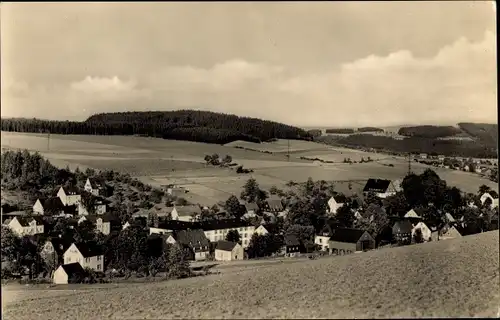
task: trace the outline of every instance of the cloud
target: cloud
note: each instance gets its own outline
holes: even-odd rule
[[[21,85],[1,85],[7,94],[2,96],[2,106],[6,105],[7,113],[2,107],[2,116],[13,116],[17,112],[28,116],[45,115],[54,118],[84,118],[95,112],[133,110],[171,110],[181,108],[192,108],[232,113],[240,115],[260,117],[297,125],[312,126],[338,126],[393,125],[407,123],[445,123],[450,124],[462,121],[496,122],[496,36],[491,32],[486,32],[482,41],[472,43],[464,37],[440,49],[433,57],[418,58],[410,50],[400,50],[384,56],[373,55],[343,64],[339,67],[306,72],[286,66],[235,59],[216,64],[209,68],[190,66],[175,66],[159,67],[154,71],[143,75],[135,74],[128,79],[116,76],[100,77],[89,75],[66,85],[31,87],[25,83]]]

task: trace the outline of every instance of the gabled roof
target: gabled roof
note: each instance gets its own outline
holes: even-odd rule
[[[59,197],[51,197],[49,198],[40,198],[38,199],[45,211],[46,210],[63,210],[64,206],[64,205]]]
[[[39,225],[43,225],[44,223],[42,217],[38,216],[33,216],[29,217],[23,216],[17,216],[12,219],[17,219],[21,226],[25,227],[29,226],[29,225],[32,221],[36,221],[36,224]]]
[[[84,274],[85,272],[85,271],[81,265],[77,262],[74,263],[66,264],[61,265],[61,267],[65,272],[68,276],[68,278],[76,274]]]
[[[451,223],[456,222],[456,221],[453,216],[449,213],[447,213],[449,212],[445,213],[445,218],[446,216],[447,221]]]
[[[220,241],[218,241],[215,249],[217,250],[228,251],[232,251],[237,244],[238,243],[222,240]]]
[[[179,216],[191,216],[197,214],[201,214],[201,210],[199,206],[195,205],[191,205],[187,206],[175,206],[175,208]]]
[[[103,255],[103,248],[96,243],[94,242],[89,242],[83,243],[85,242],[81,242],[79,243],[75,243],[75,245],[80,252],[85,258],[89,257],[100,256],[98,255]]]
[[[382,193],[387,192],[388,189],[391,184],[391,180],[379,179],[375,179],[371,178],[370,180],[369,178],[363,190],[363,192],[369,192]]]
[[[28,212],[26,211],[10,211],[12,212],[4,213],[3,212],[3,216],[24,216],[28,215]]]
[[[298,239],[295,235],[285,235],[284,240],[285,245],[288,246],[298,246],[300,245],[300,241]]]
[[[281,200],[281,199],[272,197],[266,200],[267,204],[268,205],[270,210],[275,211],[281,211],[283,210],[283,206]]]
[[[277,234],[279,231],[278,226],[276,224],[268,223],[269,224],[261,225],[258,227],[263,227],[266,231],[273,234]]]
[[[79,189],[77,187],[73,186],[64,186],[60,187],[62,188],[66,195],[75,195],[79,194]]]
[[[412,223],[407,220],[396,221],[392,229],[393,233],[394,234],[407,233],[411,233],[411,232],[413,228]]]
[[[258,207],[257,203],[252,202],[250,203],[245,203],[244,206],[247,212],[250,211],[258,211],[259,209],[259,205]]]
[[[231,229],[243,227],[247,227],[252,226],[252,224],[246,221],[237,219],[224,219],[220,220],[210,221],[199,222],[192,224],[206,231],[212,230]]]
[[[345,202],[347,201],[347,197],[345,195],[338,193],[334,195],[329,199],[333,198],[338,204],[346,203]]]
[[[186,222],[177,220],[167,220],[165,221],[160,221],[158,224],[158,228],[162,229],[171,230],[184,230],[190,228],[195,228],[194,224],[190,222]]]
[[[405,214],[404,218],[422,218],[423,214],[423,209],[419,208],[414,208],[410,210]]]
[[[189,229],[187,230],[183,230],[177,231],[172,234],[173,238],[180,244],[184,246],[197,247],[202,247],[209,246],[210,242],[206,237],[202,229],[197,229],[195,230]]]
[[[349,243],[357,243],[361,237],[365,232],[365,230],[355,229],[341,228],[337,228],[339,229],[334,229],[332,234],[330,237],[330,241],[342,242]]]
[[[61,237],[51,237],[46,241],[51,242],[51,243],[54,248],[55,251],[59,254],[64,254],[65,251],[71,246],[71,242],[70,242],[65,239]]]
[[[102,220],[102,222],[108,222],[112,223],[119,222],[119,220],[114,216],[109,214],[105,214],[103,215],[90,215],[84,216],[87,220],[93,222],[91,223],[96,223],[99,218],[103,219]]]
[[[103,186],[104,184],[101,180],[94,177],[88,177],[88,179],[92,187],[96,187],[98,188]]]

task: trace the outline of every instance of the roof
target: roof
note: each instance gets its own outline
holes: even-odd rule
[[[252,226],[252,224],[246,221],[237,219],[221,219],[223,220],[209,221],[193,223],[193,225],[202,229],[205,231],[211,230],[230,229]]]
[[[347,201],[347,197],[345,195],[338,193],[336,194],[331,198],[335,198],[333,199],[338,203],[345,203]]]
[[[375,179],[371,178],[370,180],[369,178],[363,190],[363,192],[373,192],[380,193],[387,192],[388,189],[391,184],[391,180],[379,179]]]
[[[286,246],[296,246],[300,245],[300,242],[296,236],[292,234],[293,235],[285,235],[284,240],[284,242]]]
[[[251,210],[255,211],[259,210],[259,205],[258,207],[257,203],[252,202],[250,203],[245,203],[244,205],[246,210],[249,211],[253,211]]]
[[[423,209],[419,208],[414,208],[410,210],[405,214],[404,218],[422,218],[423,214]]]
[[[38,216],[27,217],[25,216],[18,216],[16,217],[15,217],[21,225],[21,226],[25,227],[29,226],[29,222],[30,223],[34,220],[35,220],[37,225],[43,225],[44,223],[42,217]]]
[[[209,246],[210,242],[206,237],[202,229],[197,229],[195,230],[190,229],[186,230],[175,231],[172,235],[176,241],[182,245],[187,246],[196,247]]]
[[[88,177],[89,182],[91,183],[92,187],[102,187],[103,183],[104,184],[101,180],[94,177]]]
[[[52,237],[47,240],[47,241],[51,242],[52,246],[53,246],[55,251],[59,254],[63,254],[71,245],[71,242],[70,242],[65,239],[61,237]],[[62,249],[61,247],[62,245]]]
[[[191,216],[195,214],[201,214],[201,210],[199,206],[195,205],[191,205],[187,206],[175,206],[175,208],[179,216]]]
[[[412,223],[407,220],[396,221],[392,229],[393,233],[393,234],[406,233],[411,233],[411,232],[413,228]]]
[[[456,221],[453,216],[449,213],[447,213],[449,212],[445,213],[445,216],[448,221],[452,223],[455,222],[456,222]]]
[[[361,237],[366,231],[364,230],[359,229],[337,228],[339,229],[334,229],[332,234],[330,237],[330,241],[342,242],[349,243],[357,243]]]
[[[237,244],[238,243],[222,240],[220,241],[218,241],[215,249],[218,250],[228,251],[232,251]]]
[[[282,199],[272,198],[271,199],[267,199],[267,201],[266,201],[268,205],[270,210],[275,211],[281,211],[283,210],[283,206],[281,200]]]
[[[13,212],[3,213],[3,216],[23,216],[28,214],[27,211],[11,211]]]
[[[176,220],[168,220],[164,221],[160,221],[157,228],[171,230],[184,230],[190,228],[195,228],[195,226],[193,223]]]
[[[270,233],[275,234],[277,234],[279,231],[278,225],[270,223],[266,224],[261,226]]]
[[[105,214],[103,215],[90,215],[84,216],[87,220],[93,222],[91,223],[96,223],[97,221],[97,219],[101,218],[103,222],[115,222],[120,221],[114,216],[109,214]]]
[[[79,243],[75,243],[75,245],[83,256],[83,257],[87,258],[88,257],[92,257],[96,256],[103,255],[103,248],[96,243],[94,242],[89,242],[83,243],[85,242],[81,242]]]
[[[79,189],[77,187],[73,186],[63,186],[61,187],[67,195],[74,195],[79,194]]]
[[[38,199],[45,211],[46,210],[51,210],[49,209],[56,210],[62,210],[64,207],[64,205],[59,197],[52,197],[48,198],[40,198]]]
[[[82,266],[77,262],[73,262],[75,263],[65,264],[61,265],[62,268],[68,276],[70,276],[76,274],[84,274],[85,272],[85,271]]]

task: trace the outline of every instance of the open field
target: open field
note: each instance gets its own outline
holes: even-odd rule
[[[337,318],[452,317],[493,317],[497,315],[500,297],[499,292],[498,232],[490,232],[456,239],[397,248],[384,249],[365,253],[290,263],[241,266],[219,275],[155,283],[88,286],[75,286],[75,292],[70,284],[62,289],[31,289],[2,287],[3,312],[6,318],[25,319],[39,318],[55,319],[64,313],[67,318],[78,319],[112,318],[116,319],[213,318]]]
[[[236,141],[223,145],[229,147],[235,147],[248,148],[253,150],[262,151],[266,151],[274,153],[286,153],[289,149],[291,153],[292,152],[309,150],[320,149],[324,149],[325,145],[318,143],[308,141],[298,140],[294,140],[278,139],[277,141],[271,142],[255,143],[244,141]]]
[[[290,141],[295,150],[288,161],[283,152],[271,154],[218,145],[183,141],[126,136],[51,135],[49,149],[46,135],[8,132],[2,132],[1,140],[2,148],[27,149],[39,152],[57,166],[74,169],[78,166],[82,169],[89,167],[100,169],[109,169],[125,172],[155,186],[173,183],[186,186],[190,191],[185,197],[188,201],[208,206],[227,199],[231,194],[240,195],[243,184],[251,177],[255,178],[263,189],[267,189],[274,185],[283,189],[286,183],[291,180],[298,182],[306,181],[308,177],[318,180],[336,181],[355,180],[366,180],[370,178],[402,179],[407,174],[408,164],[404,158],[344,148],[339,148],[306,141]],[[485,184],[498,191],[498,185],[475,174],[431,167],[450,185],[459,187],[463,191],[476,193],[480,185]],[[237,174],[235,170],[205,166],[204,155],[217,153],[222,157],[229,153],[235,162],[255,171],[250,174]],[[362,158],[374,158],[375,162],[350,164],[341,163],[345,157],[358,162]],[[317,163],[299,159],[301,156],[339,162],[337,163]],[[416,173],[422,173],[428,166],[412,162],[412,170]],[[277,144],[275,150],[282,150],[283,145],[287,146],[287,140],[280,140],[267,145]],[[392,163],[394,167],[383,166]]]

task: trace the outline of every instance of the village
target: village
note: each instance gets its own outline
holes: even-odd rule
[[[476,194],[465,194],[456,188],[451,188],[430,169],[419,175],[411,174],[394,181],[377,178],[368,179],[362,188],[356,189],[349,183],[347,188],[324,181],[312,181],[290,184],[290,190],[261,190],[255,179],[249,178],[240,197],[232,196],[224,203],[209,208],[200,204],[189,204],[181,197],[190,190],[172,184],[163,186],[161,190],[154,189],[115,172],[97,172],[89,169],[86,173],[53,168],[37,154],[8,151],[2,154],[2,179],[22,185],[27,178],[33,186],[36,179],[40,182],[52,175],[53,192],[35,200],[30,210],[18,210],[2,204],[2,236],[2,258],[2,279],[13,277],[26,277],[30,280],[40,278],[56,284],[105,281],[113,276],[143,273],[152,276],[162,272],[173,273],[172,277],[184,277],[190,274],[189,261],[231,261],[280,257],[287,260],[306,255],[312,259],[322,255],[344,255],[398,246],[445,240],[498,229],[498,193],[482,185]],[[121,188],[117,181],[135,185],[156,198],[156,203],[165,201],[168,205],[159,210],[153,206],[144,210],[135,209],[133,213],[120,207],[124,197],[115,191]],[[30,163],[43,163],[46,167],[34,167],[37,178],[31,177],[25,166]],[[12,159],[23,159],[21,171],[13,167]],[[138,197],[145,198],[142,192]]]

